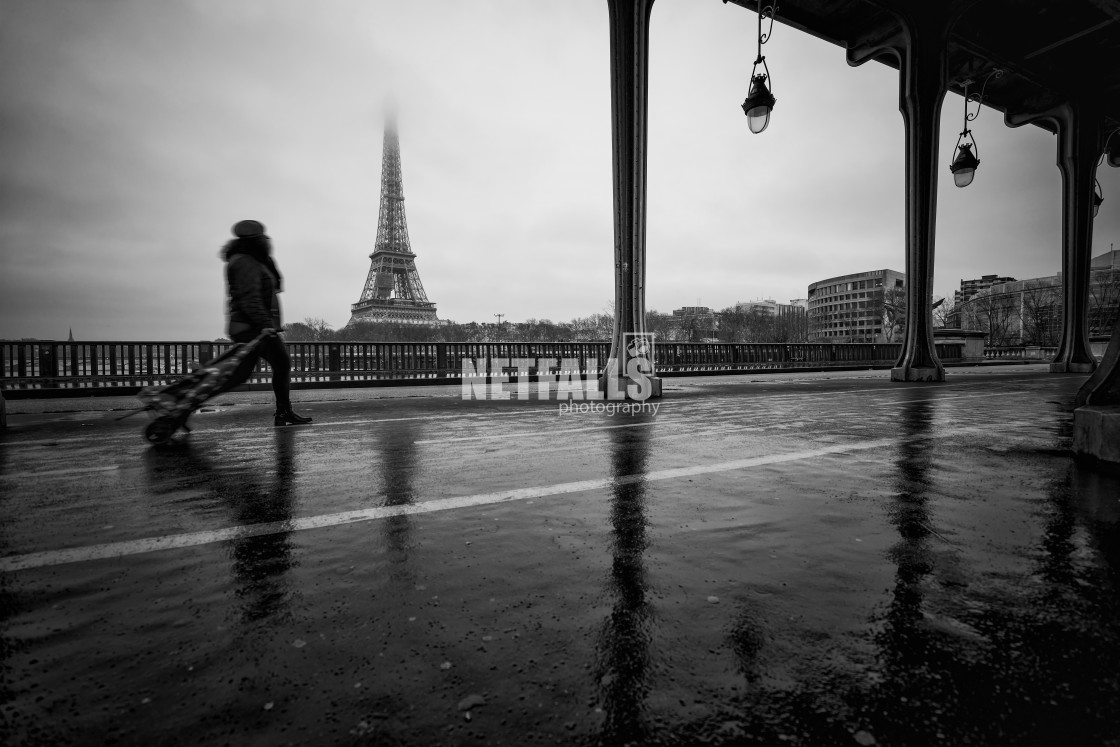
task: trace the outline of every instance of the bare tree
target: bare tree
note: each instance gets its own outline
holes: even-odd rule
[[[761,309],[754,307],[733,306],[726,308],[718,313],[719,325],[719,339],[723,342],[745,342],[750,343],[767,341],[772,332],[772,323],[770,315]]]
[[[985,331],[985,344],[991,346],[1003,346],[1019,342],[1013,334],[1019,325],[1019,308],[1013,297],[1006,294],[994,294],[983,291],[971,297],[966,303],[963,317],[968,320],[968,328]]]
[[[799,306],[791,306],[779,311],[774,321],[773,341],[793,343],[807,342],[809,338],[809,324],[807,310]]]
[[[1110,335],[1120,313],[1120,269],[1110,269],[1093,271],[1090,285],[1089,304],[1089,326],[1091,334],[1102,335]]]
[[[1020,311],[1022,329],[1021,334],[1022,343],[1030,345],[1049,346],[1057,344],[1061,310],[1061,292],[1060,287],[1042,283],[1038,281],[1025,281],[1021,296]]]
[[[674,341],[682,339],[679,319],[670,314],[665,314],[652,310],[646,314],[646,328],[648,332],[654,334],[657,340],[670,341]]]
[[[955,312],[954,301],[948,297],[940,297],[935,300],[933,307],[933,326],[936,328],[943,328],[947,327]]]
[[[294,322],[285,325],[284,332],[284,337],[286,341],[293,342],[299,342],[312,341],[316,340],[314,331],[307,325],[301,322]]]
[[[907,321],[906,296],[906,286],[893,286],[884,289],[882,301],[883,325],[883,335],[885,343],[902,341],[905,335]]]
[[[334,333],[333,328],[324,319],[307,317],[303,320],[303,324],[311,331],[312,339],[317,341],[333,339]]]
[[[571,329],[568,338],[577,341],[591,341],[610,340],[613,333],[613,316],[605,313],[600,313],[574,319],[566,325]]]

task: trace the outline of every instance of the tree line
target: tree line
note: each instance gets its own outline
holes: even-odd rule
[[[448,322],[437,324],[412,324],[383,321],[356,321],[334,330],[324,319],[309,318],[286,325],[284,336],[289,341],[464,342],[586,342],[611,340],[614,322],[613,313],[604,312],[561,322],[532,318],[522,322]],[[723,342],[804,342],[808,337],[807,320],[803,310],[776,316],[757,308],[729,307],[721,311],[699,314],[678,315],[649,311],[646,316],[647,331],[653,333],[658,340],[688,342],[718,341]]]

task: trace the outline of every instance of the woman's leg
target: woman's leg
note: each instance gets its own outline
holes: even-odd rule
[[[272,370],[272,385],[278,413],[285,413],[291,411],[290,392],[290,379],[291,361],[283,341],[279,336],[264,338],[259,349],[261,355],[269,364]]]
[[[282,339],[278,337],[266,338],[261,348],[262,356],[269,362],[273,373],[272,377],[273,389],[277,407],[274,419],[274,425],[279,426],[310,423],[313,418],[297,415],[292,409],[289,395],[291,363],[290,358]]]

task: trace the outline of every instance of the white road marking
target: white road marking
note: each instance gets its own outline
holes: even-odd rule
[[[498,439],[503,440],[514,438],[540,436],[547,436],[551,437],[567,434],[635,427],[644,427],[656,425],[656,422],[637,422],[606,426],[591,426],[583,428],[559,429],[553,429],[543,432],[532,432],[526,433],[518,432],[445,438],[441,439],[418,440],[413,443],[419,445],[426,445],[465,441],[469,442]]]
[[[833,445],[800,451],[711,464],[660,470],[614,478],[609,477],[425,501],[411,504],[370,508],[294,519],[288,521],[230,527],[221,529],[9,556],[0,558],[0,572],[11,572],[101,559],[116,558],[151,552],[202,545],[260,535],[320,528],[403,515],[428,513],[603,489],[613,485],[659,481],[731,471],[895,445],[901,440],[892,438]],[[959,436],[967,428],[954,433]]]

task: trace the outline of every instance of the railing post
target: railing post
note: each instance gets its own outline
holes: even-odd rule
[[[440,342],[436,344],[436,360],[437,376],[441,378],[446,378],[450,375],[450,371],[448,361],[448,343]]]
[[[341,354],[340,345],[336,343],[330,343],[328,349],[328,369],[330,373],[329,380],[338,381],[341,377]]]
[[[39,361],[40,371],[40,376],[45,377],[57,377],[56,345],[52,343],[40,345],[40,357]]]
[[[16,378],[30,377],[28,354],[30,346],[21,344],[16,345],[17,359]]]

